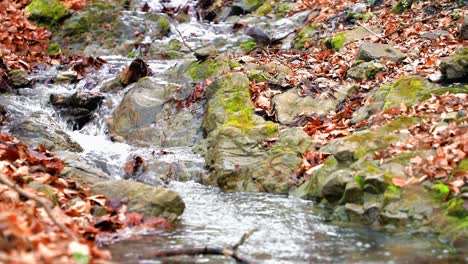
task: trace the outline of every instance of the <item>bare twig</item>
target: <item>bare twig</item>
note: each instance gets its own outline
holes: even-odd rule
[[[237,262],[245,264],[250,264],[251,262],[245,258],[241,256],[236,252],[239,246],[241,246],[256,230],[255,228],[250,231],[244,234],[238,242],[233,246],[229,248],[210,247],[194,248],[189,248],[171,249],[158,251],[150,256],[154,258],[161,257],[166,257],[184,255],[198,255],[202,254],[207,255],[223,255],[235,259]]]
[[[27,198],[35,201],[41,205],[45,210],[50,219],[64,232],[68,235],[74,240],[77,241],[79,240],[77,236],[68,228],[63,224],[61,223],[53,216],[51,206],[50,208],[49,201],[47,200],[29,193],[19,186],[10,180],[6,174],[0,173],[0,182],[4,184],[17,192],[21,195]]]
[[[223,248],[207,247],[202,248],[188,248],[174,249],[162,250],[157,252],[152,255],[152,257],[166,257],[184,255],[198,255],[202,254],[207,255],[223,255],[229,257],[231,257],[240,263],[247,264],[252,263],[246,259],[230,249]]]
[[[369,28],[363,24],[356,20],[356,23],[369,32],[381,40],[385,40],[382,38],[383,37],[373,31]]]
[[[188,45],[185,40],[181,33],[174,24],[173,27],[176,32],[179,36],[183,43],[190,51],[195,52],[195,50]]]
[[[240,240],[233,246],[231,247],[234,252],[238,249],[238,247],[242,245],[256,230],[257,232],[257,229],[255,228],[250,231],[246,233],[244,233]]]

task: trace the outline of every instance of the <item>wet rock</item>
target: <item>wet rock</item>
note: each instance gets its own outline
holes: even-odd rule
[[[55,79],[55,83],[75,83],[78,79],[78,73],[75,71],[72,70],[68,71],[58,73]]]
[[[158,83],[148,78],[143,78],[125,95],[113,114],[113,131],[118,135],[122,136],[131,142],[146,145],[151,144],[157,146],[167,147],[182,146],[192,146],[201,136],[201,128],[200,106],[196,105],[187,108],[177,109],[178,101],[184,101],[190,94],[193,88],[191,85],[179,86],[174,84],[162,83]]]
[[[318,95],[305,96],[301,97],[298,89],[292,89],[273,97],[272,102],[273,108],[276,112],[278,117],[278,121],[283,124],[291,124],[299,114],[310,114],[314,113],[318,115],[327,114],[331,111],[335,110],[337,105],[347,96],[352,86],[346,85],[340,86],[336,83],[331,82],[322,84],[332,87],[337,87],[337,91],[331,96],[327,93],[322,93]]]
[[[33,113],[23,121],[13,127],[10,132],[22,140],[26,144],[34,146],[43,145],[50,151],[67,150],[77,152],[83,151],[80,145],[70,138],[50,116],[46,113],[39,111]]]
[[[375,75],[380,72],[385,71],[385,66],[380,63],[376,62],[363,62],[362,61],[355,63],[347,72],[347,76],[353,79],[360,81],[365,80],[369,80],[374,79]]]
[[[137,182],[124,180],[111,180],[107,181],[101,181],[90,186],[91,192],[97,194],[102,194],[113,200],[124,201],[128,207],[128,210],[142,213],[148,216],[158,216],[166,218],[173,222],[182,214],[185,208],[185,204],[177,192],[167,189],[151,187],[152,186]]]
[[[93,118],[93,113],[101,104],[105,97],[99,93],[89,92],[77,92],[69,96],[65,96],[61,95],[51,94],[50,99],[51,104],[55,106],[58,110],[61,115],[67,119],[67,123],[69,123],[75,130],[79,130]]]
[[[100,169],[83,162],[80,160],[80,156],[77,153],[68,151],[59,151],[55,153],[65,164],[65,168],[60,172],[61,177],[62,177],[79,181],[89,186],[97,182],[111,179],[111,176],[106,173]]]
[[[83,54],[89,56],[97,56],[114,55],[119,54],[125,56],[134,48],[134,45],[142,42],[135,34],[137,32],[152,32],[151,39],[159,39],[170,34],[170,24],[168,20],[162,16],[152,13],[144,13],[137,19],[129,12],[123,13],[123,2],[110,4],[106,3],[94,3],[77,12],[71,17],[63,22],[63,26],[56,31],[53,36],[53,42],[59,44],[65,54]]]
[[[198,61],[204,61],[208,58],[215,58],[218,54],[216,47],[212,46],[208,46],[206,47],[200,48],[196,50],[194,54]]]
[[[386,183],[385,182],[384,175],[382,174],[376,174],[372,175],[366,175],[364,178],[364,191],[375,194],[382,193],[386,190],[388,184]]]
[[[354,180],[352,171],[344,169],[338,170],[329,175],[323,183],[321,187],[321,196],[325,198],[328,201],[332,203],[337,202],[342,198],[343,194],[348,183]]]
[[[29,74],[27,71],[17,70],[13,70],[9,72],[8,73],[8,77],[14,88],[23,88],[28,87],[30,86],[32,82],[30,78]]]
[[[460,81],[468,79],[468,47],[467,47],[457,52],[454,56],[453,56],[442,61],[440,65],[440,69],[442,73],[444,78],[448,81]]]
[[[188,160],[184,159],[178,161],[177,157],[164,159],[162,156],[160,159],[154,161],[147,165],[143,174],[136,179],[136,180],[156,186],[173,181],[177,181],[181,182],[192,181],[199,183],[206,183],[206,178],[207,172],[205,168],[205,161],[198,156],[198,159]],[[170,156],[175,154],[166,154]]]
[[[460,35],[462,39],[468,40],[468,15],[466,14],[465,13],[462,24],[461,29]]]
[[[346,186],[342,196],[339,202],[338,201],[339,204],[352,203],[358,203],[362,202],[363,196],[363,191],[359,185],[359,184],[354,181],[349,181],[351,182],[346,183]]]
[[[100,89],[101,92],[110,92],[120,90],[131,84],[136,82],[142,78],[147,76],[151,76],[152,72],[146,62],[141,59],[136,59],[131,62],[131,64],[122,71],[119,76],[103,84]]]
[[[367,42],[364,42],[359,49],[358,59],[364,60],[365,61],[378,60],[382,58],[385,58],[389,60],[397,63],[402,61],[406,56],[405,54],[398,50],[387,44],[379,44]]]

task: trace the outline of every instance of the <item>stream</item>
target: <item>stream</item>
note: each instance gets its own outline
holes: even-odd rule
[[[215,187],[202,185],[197,177],[181,181],[172,181],[165,186],[179,192],[186,205],[185,211],[174,231],[153,234],[133,235],[129,239],[105,246],[112,252],[113,260],[118,263],[232,263],[231,259],[218,256],[176,257],[160,260],[149,257],[151,253],[161,249],[187,248],[208,246],[215,247],[228,247],[237,243],[244,233],[255,230],[252,235],[238,250],[239,254],[257,263],[444,263],[451,261],[468,261],[460,252],[455,257],[449,247],[434,235],[405,233],[392,235],[373,230],[369,227],[337,225],[328,221],[328,210],[315,202],[285,196],[262,193],[225,193]],[[122,97],[132,86],[115,94],[106,94],[106,101],[97,113],[97,117],[79,131],[73,131],[48,102],[50,93],[71,94],[78,90],[88,90],[86,83],[93,82],[98,84],[90,91],[99,91],[100,86],[104,81],[113,78],[133,60],[117,56],[107,56],[102,58],[108,61],[98,73],[83,79],[78,84],[52,84],[46,80],[55,76],[58,70],[51,69],[35,74],[41,80],[32,88],[19,89],[19,95],[3,96],[0,102],[12,113],[13,124],[39,110],[47,112],[84,150],[80,155],[82,161],[92,166],[97,167],[116,179],[123,177],[123,165],[130,155],[139,155],[144,157],[147,162],[157,159],[167,163],[175,163],[189,161],[197,165],[196,174],[206,174],[203,157],[191,152],[191,146],[164,149],[169,155],[154,156],[150,153],[162,149],[155,147],[141,147],[111,141],[106,132],[105,118],[116,108]],[[214,25],[199,22],[193,17],[191,22],[181,25],[178,29],[187,39],[189,45],[196,47],[223,40],[226,51],[237,43],[239,36],[224,35],[233,24],[221,23]],[[181,60],[149,60],[148,63],[154,74],[151,78],[157,81],[165,81],[163,73]],[[294,18],[278,21],[278,36],[291,29]],[[162,8],[158,0],[147,1],[152,10]],[[174,6],[181,6],[188,3],[193,5],[193,1],[176,0],[170,2]],[[126,20],[138,17],[138,13],[129,12],[121,19]],[[161,42],[166,42],[173,38],[178,38],[178,34],[173,34]]]

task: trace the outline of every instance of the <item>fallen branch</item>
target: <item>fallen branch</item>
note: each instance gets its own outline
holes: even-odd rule
[[[175,25],[173,25],[173,27],[176,32],[179,36],[182,41],[182,42],[190,51],[195,52],[195,50],[188,45],[185,40],[183,36],[180,31],[179,31]]]
[[[201,255],[199,254],[206,255],[223,255],[227,257],[231,257],[240,263],[246,264],[250,264],[251,262],[239,255],[234,251],[230,249],[223,248],[207,247],[201,248],[188,248],[174,249],[162,250],[157,252],[152,255],[152,257],[166,257],[184,255]]]
[[[257,230],[252,228],[252,230],[244,234],[239,241],[233,246],[229,248],[210,247],[194,248],[189,248],[171,249],[158,251],[150,256],[153,258],[166,257],[184,255],[221,255],[235,259],[238,263],[249,264],[252,262],[241,256],[236,252],[239,247]]]
[[[64,232],[68,235],[74,240],[77,241],[79,240],[77,236],[68,228],[63,224],[60,222],[53,216],[51,207],[49,205],[49,201],[40,197],[34,195],[26,191],[22,188],[10,180],[6,174],[0,173],[0,182],[4,184],[17,192],[21,195],[27,198],[35,201],[41,205],[45,210],[50,219]]]

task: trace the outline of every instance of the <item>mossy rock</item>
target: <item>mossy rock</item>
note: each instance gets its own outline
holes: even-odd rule
[[[270,13],[273,9],[273,7],[271,3],[267,2],[266,1],[263,5],[258,8],[255,12],[257,15],[264,16]]]
[[[466,47],[459,51],[453,56],[449,58],[442,61],[440,67],[442,73],[445,79],[452,81],[466,81],[468,78],[468,47]]]
[[[347,76],[351,78],[359,81],[366,80],[370,80],[374,79],[376,74],[385,70],[385,66],[379,63],[375,62],[366,62],[360,61],[360,63],[355,63],[347,72]]]
[[[252,40],[253,41],[250,41],[244,42],[240,44],[240,47],[243,51],[248,52],[252,50],[257,46],[256,42]]]
[[[42,26],[44,26],[50,29],[53,29],[68,16],[70,15],[70,13],[66,6],[58,0],[34,0],[25,8],[29,13],[28,18]]]
[[[318,32],[317,29],[317,25],[313,24],[311,24],[302,28],[297,35],[294,40],[294,48],[298,49],[302,49],[306,48],[307,43],[311,42],[315,40],[316,40],[316,36]]]
[[[235,0],[233,4],[232,5],[233,7],[242,9],[243,10],[246,12],[254,12],[266,2],[266,0]]]
[[[326,40],[323,42],[326,47],[333,50],[338,51],[343,47],[346,41],[344,32],[340,32],[331,38]]]
[[[410,76],[406,77],[402,77],[391,84],[384,85],[377,89],[375,96],[375,100],[384,102],[383,108],[384,110],[394,106],[399,106],[403,103],[408,106],[415,104],[423,100],[434,91],[440,88],[436,85],[431,83],[425,79],[421,77],[417,76]]]
[[[90,186],[91,192],[95,194],[102,194],[106,196],[110,199],[121,201],[128,200],[127,204],[128,210],[142,213],[148,216],[158,216],[166,218],[170,221],[174,222],[184,211],[185,205],[179,194],[172,190],[160,188],[156,188],[152,186],[133,181],[121,180],[110,180],[108,181],[101,181]]]
[[[210,58],[202,62],[196,61],[190,63],[184,73],[189,76],[194,80],[203,80],[209,77],[215,77],[227,72],[231,70],[230,64],[229,60],[222,57],[213,58],[215,59]]]
[[[413,0],[401,0],[392,8],[391,12],[395,14],[401,14],[406,10],[410,9],[412,4],[415,1]]]

